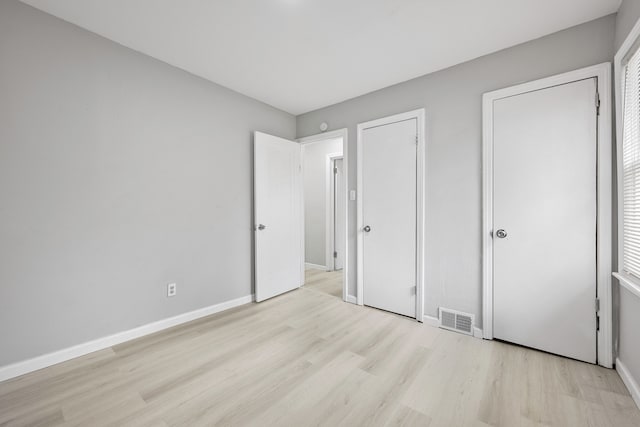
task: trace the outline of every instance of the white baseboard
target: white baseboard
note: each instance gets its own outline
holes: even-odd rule
[[[475,327],[474,326],[473,332],[473,336],[476,338],[483,339],[483,331],[481,328]]]
[[[347,295],[346,300],[346,302],[353,304],[357,304],[357,299],[356,297],[351,295]]]
[[[439,320],[437,317],[427,316],[429,315],[424,315],[423,318],[423,323],[427,324],[427,325],[435,327],[439,327]]]
[[[196,310],[158,321],[81,344],[16,363],[0,367],[0,381],[6,380],[78,357],[160,331],[232,308],[252,302],[254,298],[253,294],[243,297]]]
[[[305,261],[305,269],[314,269],[323,270],[327,270],[326,266],[317,264],[310,263],[306,263]]]
[[[620,376],[630,393],[638,408],[640,408],[640,385],[637,381],[637,379],[634,379],[630,372],[624,364],[620,359],[616,359],[616,370]]]

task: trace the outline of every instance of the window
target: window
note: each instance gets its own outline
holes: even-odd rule
[[[622,85],[622,179],[622,227],[622,250],[623,272],[640,279],[640,51],[636,48],[623,64],[621,81]]]

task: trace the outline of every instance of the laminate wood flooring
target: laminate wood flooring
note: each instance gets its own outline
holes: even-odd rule
[[[0,383],[0,425],[23,426],[271,426],[508,426],[615,427],[640,426],[640,413],[615,371],[499,342],[486,341],[424,325],[401,316],[342,302],[341,297],[341,273],[310,272],[305,287],[259,304],[249,304]]]
[[[343,295],[343,271],[327,271],[316,269],[307,269],[305,272],[305,289],[321,292],[342,299]]]

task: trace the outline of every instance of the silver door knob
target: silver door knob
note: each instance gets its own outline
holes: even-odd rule
[[[506,238],[507,236],[507,232],[503,229],[499,229],[498,231],[497,229],[496,236],[499,238]]]
[[[367,225],[368,226],[363,227],[363,231],[367,232],[367,233],[371,231],[371,227]]]
[[[259,230],[263,230],[267,227],[265,225],[261,224],[259,224],[257,228]]]

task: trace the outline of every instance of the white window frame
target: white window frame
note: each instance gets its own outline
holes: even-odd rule
[[[609,368],[613,367],[613,326],[611,280],[612,266],[611,261],[612,247],[612,153],[611,64],[607,62],[573,71],[483,94],[483,241],[482,245],[483,261],[483,338],[493,340],[493,239],[491,235],[493,228],[493,104],[495,100],[510,96],[590,78],[597,78],[597,85],[600,98],[600,114],[598,118],[597,180],[597,296],[600,301],[599,313],[600,328],[597,334],[597,350],[598,364]]]
[[[623,142],[623,109],[624,95],[622,86],[624,82],[622,74],[626,66],[623,62],[636,46],[640,38],[640,19],[634,27],[616,54],[614,60],[616,111],[616,132],[617,166],[618,198],[617,202],[618,222],[618,272],[612,274],[618,279],[621,286],[640,298],[640,280],[627,274],[623,273],[624,269],[624,257],[623,196],[623,162],[622,158]]]

